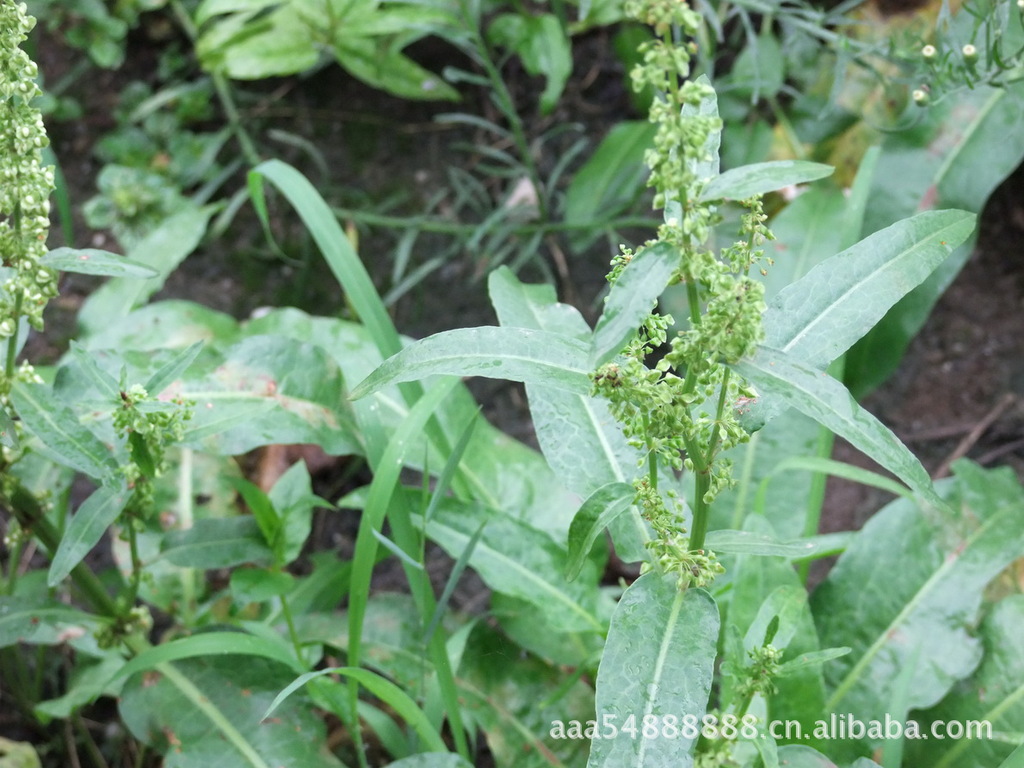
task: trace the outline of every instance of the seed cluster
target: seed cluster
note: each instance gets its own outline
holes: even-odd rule
[[[656,37],[641,46],[642,61],[631,74],[635,89],[653,86],[661,95],[651,106],[650,119],[657,127],[654,145],[646,154],[655,207],[666,209],[666,222],[660,227],[657,240],[644,244],[669,243],[680,255],[672,282],[686,287],[690,314],[688,326],[669,337],[674,319],[652,311],[620,358],[596,371],[593,377],[594,393],[606,398],[632,444],[646,452],[649,463],[694,472],[699,478],[697,506],[704,507],[732,482],[731,465],[718,454],[750,438],[739,422],[731,404],[755,394],[743,387],[724,365],[746,356],[762,338],[761,315],[764,309],[764,285],[748,275],[764,258],[762,246],[771,237],[759,198],[742,202],[748,212],[742,217],[739,240],[718,254],[705,247],[713,228],[720,222],[719,201],[701,199],[708,181],[717,171],[714,160],[721,118],[701,108],[715,95],[707,81],[688,79],[695,46],[690,40],[697,32],[700,16],[680,0],[628,0],[626,13],[654,27]],[[637,502],[658,536],[649,545],[661,570],[679,574],[680,585],[706,584],[721,568],[712,554],[687,546],[677,509],[670,509],[656,487],[656,468],[637,484]],[[608,280],[613,285],[636,254],[625,247],[613,262]],[[646,363],[667,345],[668,351],[650,367]]]
[[[43,308],[57,293],[56,273],[38,262],[47,252],[45,243],[49,227],[49,197],[54,187],[54,173],[52,167],[43,168],[41,151],[48,143],[40,112],[32,106],[32,100],[41,93],[35,79],[38,73],[37,66],[20,47],[36,22],[27,14],[26,5],[4,0],[0,4],[0,259],[4,268],[0,288],[0,340],[16,334],[20,318],[24,317],[34,328],[41,329]]]

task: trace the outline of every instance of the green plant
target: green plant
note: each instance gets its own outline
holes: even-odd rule
[[[249,192],[268,237],[281,216],[266,194],[272,187],[296,210],[342,288],[357,322],[277,308],[244,323],[186,301],[146,302],[203,234],[214,208],[189,201],[133,245],[130,260],[96,251],[42,251],[42,218],[25,219],[27,205],[43,209],[52,182],[33,151],[10,165],[17,181],[5,202],[4,305],[12,322],[6,346],[2,496],[7,542],[0,610],[0,660],[4,686],[38,747],[0,745],[25,761],[82,751],[96,764],[177,765],[276,765],[513,766],[560,765],[863,765],[998,764],[1013,751],[1009,743],[778,737],[764,725],[785,718],[809,730],[832,713],[920,722],[984,717],[1006,732],[1020,715],[1019,590],[996,579],[1024,549],[1020,485],[1009,473],[958,463],[955,478],[933,486],[915,458],[824,370],[974,229],[971,214],[927,210],[858,240],[879,154],[869,152],[847,200],[820,186],[775,220],[795,255],[814,249],[807,220],[825,227],[839,255],[816,265],[779,254],[772,265],[759,195],[829,172],[814,162],[767,163],[719,173],[717,100],[706,80],[685,81],[688,48],[677,48],[670,29],[693,30],[694,16],[674,3],[654,8],[657,35],[640,80],[666,87],[654,110],[653,183],[666,217],[657,242],[616,256],[603,313],[594,330],[547,285],[525,285],[506,267],[490,274],[489,289],[501,326],[462,329],[413,343],[400,337],[355,250],[327,203],[298,171],[278,161],[262,163],[249,176]],[[361,509],[352,553],[307,550],[315,521],[351,513],[333,509],[300,463],[262,489],[245,480],[234,456],[267,444],[313,443],[349,462],[341,509]],[[82,308],[82,334],[51,370],[16,366],[28,313],[54,284],[52,268],[115,275]],[[543,457],[487,425],[463,384],[436,373],[524,379]],[[899,495],[858,534],[819,537],[820,480],[828,472],[878,485]],[[46,142],[31,104],[31,65],[16,49],[30,23],[5,1],[12,65],[4,69],[11,137]],[[821,424],[872,454],[896,479],[831,462]],[[456,608],[456,584],[469,568],[493,591],[487,618]],[[116,700],[124,730],[100,744],[88,726],[98,701]],[[843,553],[824,584],[808,598],[805,567],[811,559]],[[679,328],[651,309],[672,281],[684,295]],[[643,564],[644,575],[608,580],[608,529],[618,561]],[[373,577],[388,566],[409,585],[408,595],[375,590]],[[428,567],[433,544],[449,554],[438,584]],[[109,533],[114,567],[87,555]],[[48,569],[23,565],[33,545],[51,561]],[[83,501],[74,476],[90,478],[95,490]]]
[[[595,329],[570,336],[563,314],[505,273],[492,276],[491,292],[503,326],[451,331],[417,342],[386,363],[352,393],[357,397],[388,383],[435,374],[488,375],[526,381],[539,439],[548,458],[586,499],[569,529],[569,562],[577,564],[608,526],[621,557],[642,560],[650,571],[628,587],[617,603],[596,681],[597,718],[575,734],[593,734],[589,766],[680,764],[695,749],[698,765],[775,764],[783,758],[825,760],[806,745],[780,748],[766,731],[718,730],[716,722],[746,723],[753,705],[759,717],[793,711],[815,700],[820,719],[843,704],[865,721],[895,712],[897,718],[937,702],[973,664],[968,650],[938,673],[922,669],[958,645],[959,622],[975,622],[984,586],[1020,555],[1023,531],[1008,512],[1021,490],[1012,480],[1002,493],[987,495],[978,470],[961,465],[959,486],[936,490],[912,454],[823,370],[972,232],[973,216],[955,211],[928,213],[894,224],[825,262],[779,293],[763,312],[764,342],[760,330],[762,285],[744,278],[766,237],[756,200],[737,244],[715,256],[702,247],[724,199],[744,199],[821,174],[813,165],[767,163],[716,175],[718,123],[712,91],[698,81],[680,85],[688,56],[669,39],[673,24],[693,34],[697,20],[677,5],[644,4],[642,17],[666,38],[648,44],[640,79],[668,93],[652,113],[660,127],[652,162],[656,199],[667,209],[659,240],[614,261],[608,300]],[[784,566],[758,565],[757,556],[807,557],[820,550],[812,499],[768,517],[763,496],[750,516],[751,452],[737,453],[751,429],[759,429],[789,405],[860,447],[906,485],[862,475],[909,498],[879,515],[877,528],[908,526],[938,549],[900,589],[899,604],[874,606],[871,623],[913,636],[906,644],[883,634],[869,644],[844,635],[846,605],[870,568],[865,554],[901,537],[867,531],[847,548],[838,568],[808,608],[796,574]],[[687,289],[689,324],[651,368],[646,363],[665,342],[669,321],[649,311],[666,284],[679,281]],[[717,494],[738,482],[718,453],[728,448],[744,462],[735,529],[707,530]],[[738,555],[729,591],[716,589],[728,622],[720,638],[719,608],[706,588],[720,570],[712,553]],[[716,657],[725,657],[709,728],[681,735],[679,718],[701,723],[709,705]],[[940,565],[956,529],[968,536],[973,554],[956,566]],[[865,753],[875,737],[828,746],[841,761]],[[898,654],[910,670],[883,683],[884,654]],[[678,505],[678,480],[666,467],[681,468],[692,499],[684,517]],[[777,540],[771,526],[782,524],[811,539]],[[959,577],[956,599],[940,608],[936,597]],[[949,632],[929,636],[939,618],[932,611],[955,618]],[[884,764],[899,764],[901,743],[885,745]],[[850,472],[820,459],[806,466],[829,472]],[[731,382],[738,374],[757,388],[757,396]],[[624,424],[621,432],[606,425],[608,411]],[[810,624],[812,616],[822,634],[821,646]],[[633,480],[637,462],[647,469]]]

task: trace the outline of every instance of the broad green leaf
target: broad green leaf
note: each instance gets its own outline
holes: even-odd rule
[[[82,504],[71,518],[67,525],[48,572],[47,582],[51,587],[56,586],[78,565],[99,541],[124,508],[133,492],[129,491],[123,478],[100,486]]]
[[[643,162],[644,152],[652,144],[656,127],[647,121],[622,121],[614,126],[600,143],[589,160],[574,174],[566,192],[564,216],[566,223],[578,225],[606,220],[623,212],[642,192],[645,180],[649,172]],[[599,234],[591,229],[580,231],[571,231],[567,235],[575,250],[585,249]]]
[[[707,547],[718,554],[741,554],[797,558],[806,557],[814,552],[814,544],[809,540],[781,541],[766,534],[758,534],[747,531],[726,529],[708,532],[705,542]]]
[[[807,365],[823,368],[837,358],[881,318],[892,305],[917,285],[973,232],[976,216],[962,211],[928,211],[890,226],[820,264],[778,294],[764,314],[765,344],[789,354]]]
[[[108,405],[121,404],[119,381],[100,367],[99,360],[102,353],[91,353],[72,341],[70,348],[72,355],[79,365],[82,371],[99,393],[103,397],[109,401]],[[80,389],[79,394],[85,394]]]
[[[191,528],[181,531],[171,531],[165,534],[161,556],[177,566],[200,569],[227,568],[249,562],[263,564],[272,562],[273,554],[265,542],[254,518],[249,515],[233,518],[196,520]]]
[[[479,375],[516,381],[529,381],[582,394],[589,392],[590,383],[587,345],[573,338],[555,333],[525,329],[484,326],[443,332],[414,343],[386,361],[351,392],[353,400],[366,396],[393,382],[410,381],[440,374],[463,376]]]
[[[17,449],[19,445],[15,424],[7,412],[6,408],[0,406],[0,445],[13,449]]]
[[[423,630],[414,601],[410,595],[390,592],[375,593],[368,599],[361,631],[362,658],[364,665],[386,676],[410,691],[417,691],[430,671],[430,660],[424,656]],[[294,617],[297,633],[305,643],[319,643],[345,653],[350,645],[347,612],[323,612]]]
[[[705,713],[711,688],[719,630],[719,612],[714,600],[702,589],[679,590],[675,579],[651,571],[638,579],[623,593],[612,619],[596,682],[596,706],[598,722],[607,717],[620,729],[632,715],[638,728],[649,715],[659,724],[669,714],[681,720],[692,716],[699,720]],[[592,741],[588,768],[688,768],[693,765],[692,749],[695,740],[684,738],[657,738],[647,738],[641,731],[635,737],[620,731],[616,737]]]
[[[232,479],[232,484],[243,499],[258,527],[265,543],[275,554],[275,560],[278,560],[278,555],[281,521],[277,511],[265,492],[260,487],[249,481],[242,478]],[[274,565],[281,565],[279,561]]]
[[[485,421],[481,421],[476,427],[453,482],[457,493],[480,500],[491,507],[510,511],[555,534],[563,535],[576,504],[538,453],[506,435]],[[347,381],[356,382],[365,378],[383,361],[367,327],[339,319],[312,317],[294,309],[278,309],[246,325],[246,333],[278,335],[313,344],[328,352],[343,370]],[[464,386],[456,386],[442,407],[434,415],[447,439],[447,445],[456,445],[470,418],[474,418],[479,406]],[[400,388],[390,387],[371,395],[374,421],[388,432],[395,430],[409,414],[409,408]],[[407,465],[420,470],[443,466],[450,454],[435,442],[432,436],[421,432],[406,454]]]
[[[765,392],[776,396],[788,405],[797,409],[844,438],[898,477],[923,498],[940,508],[945,505],[935,492],[928,475],[917,459],[891,431],[858,404],[841,383],[826,374],[798,362],[792,357],[778,350],[760,346],[752,356],[731,366],[742,376]]]
[[[205,70],[223,73],[235,79],[257,79],[301,72],[315,65],[319,57],[319,51],[309,43],[311,29],[300,17],[300,7],[309,3],[288,3],[264,15],[254,18],[257,7],[221,17],[206,27],[196,43],[196,52]],[[228,8],[218,12],[224,14]]]
[[[116,471],[117,466],[107,446],[95,435],[79,422],[78,417],[66,406],[54,396],[49,387],[41,384],[14,382],[10,397],[24,425],[41,441],[44,453],[52,459],[99,480]]]
[[[700,200],[705,201],[726,199],[737,200],[744,200],[789,186],[809,182],[831,175],[835,170],[832,166],[801,160],[781,160],[754,164],[728,170],[713,178],[705,187],[701,193]]]
[[[548,115],[555,106],[572,71],[572,56],[570,38],[555,15],[548,13],[535,14],[521,13],[506,13],[497,16],[488,28],[487,35],[490,41],[519,55],[527,72],[534,76],[543,75],[546,81],[545,88],[540,98],[541,112]]]
[[[597,666],[604,643],[604,637],[590,630],[584,630],[568,632],[538,631],[539,627],[547,626],[548,622],[544,611],[531,602],[499,592],[492,592],[490,600],[490,611],[505,637],[520,648],[554,667],[570,666],[581,670],[580,664],[589,669]],[[607,626],[610,621],[620,590],[605,588],[598,594],[597,617]]]
[[[621,428],[612,416],[605,400],[527,382],[527,392],[536,436],[545,458],[569,490],[585,498],[609,482],[625,482],[632,477],[641,458],[640,452],[628,444]],[[577,338],[590,339],[591,333],[584,320],[574,308],[556,302],[554,289],[546,285],[523,284],[505,267],[491,273],[488,284],[490,297],[502,325],[569,334]],[[632,509],[628,517],[612,520],[611,530],[618,556],[629,563],[643,560],[648,555],[643,543],[650,537],[637,509]]]
[[[847,712],[860,720],[883,719],[892,698],[894,681],[915,654],[918,658],[909,692],[908,706],[917,710],[933,706],[976,667],[982,656],[982,643],[972,635],[986,587],[1009,564],[1024,555],[1024,519],[1020,514],[1024,491],[1010,470],[986,471],[964,460],[954,465],[956,480],[944,481],[941,488],[960,512],[954,519],[927,514],[907,500],[896,500],[870,519],[811,599],[823,647],[848,644],[854,652],[824,667],[830,694],[826,711]],[[835,741],[833,746],[865,753],[870,744],[843,745]]]
[[[592,332],[585,319],[575,307],[557,302],[555,287],[547,283],[528,284],[521,282],[507,266],[501,266],[490,273],[488,280],[489,297],[502,326],[556,332],[584,341],[589,341]]]
[[[809,668],[817,668],[830,661],[848,654],[853,650],[847,646],[803,653],[779,665],[778,673],[780,678],[800,673]]]
[[[275,571],[258,568],[237,568],[231,572],[230,581],[230,588],[232,596],[240,603],[260,603],[289,593],[295,587],[295,577],[286,571]]]
[[[128,679],[119,701],[120,716],[133,735],[162,753],[165,768],[199,768],[213,765],[273,768],[283,765],[341,767],[327,748],[324,724],[305,696],[298,694],[277,711],[273,720],[261,722],[260,717],[278,691],[294,679],[295,673],[289,666],[255,656],[225,655],[165,664]]]
[[[313,509],[317,506],[331,506],[327,502],[314,495],[310,476],[305,462],[299,461],[287,470],[277,481],[268,495],[282,521],[282,551],[284,564],[291,563],[298,557],[310,534]]]
[[[1022,745],[1016,748],[1010,756],[999,765],[999,768],[1022,768],[1024,765],[1024,743]]]
[[[251,336],[243,339],[226,351],[216,367],[208,372],[194,371],[175,393],[195,402],[194,418],[189,422],[185,442],[198,442],[214,433],[215,439],[204,439],[201,445],[205,450],[233,456],[265,444],[318,443],[330,454],[355,453],[357,444],[352,413],[343,396],[344,380],[334,360],[321,349],[296,340],[272,336]]]
[[[865,225],[866,231],[873,231],[924,208],[958,208],[980,213],[990,195],[1024,160],[1024,137],[1015,129],[1024,111],[1024,84],[1012,81],[1004,87],[981,86],[962,91],[926,110],[921,124],[915,130],[887,133],[880,163],[885,172],[878,175],[870,196]],[[923,326],[935,303],[967,262],[973,249],[973,239],[958,249],[932,276],[891,310],[884,321],[853,348],[847,369],[847,383],[859,398],[891,376],[910,341]],[[985,39],[987,22],[980,25],[970,13],[959,13],[953,17],[953,39]],[[1011,21],[1001,42],[1004,50],[1017,50],[1024,42],[1021,25]]]
[[[635,488],[631,485],[619,482],[613,482],[601,487],[587,498],[574,517],[568,533],[568,558],[565,568],[565,576],[570,581],[576,578],[596,540],[612,522],[616,518],[629,509],[636,494]]]
[[[560,631],[582,630],[600,632],[605,628],[595,614],[597,601],[597,575],[590,561],[584,564],[582,578],[570,583],[562,575],[566,552],[545,534],[522,521],[479,507],[469,507],[450,503],[441,505],[434,517],[426,526],[427,535],[454,558],[461,554],[481,523],[487,523],[470,557],[470,564],[492,590],[520,598],[538,606],[551,628]]]
[[[458,101],[459,93],[439,77],[421,66],[395,48],[382,48],[374,39],[346,37],[347,29],[342,25],[331,49],[340,65],[356,77],[370,85],[406,99]]]
[[[62,247],[50,251],[38,261],[43,266],[63,271],[84,274],[132,278],[154,278],[160,273],[151,266],[105,251],[93,249],[77,249]]]
[[[763,480],[757,494],[757,505],[761,508],[770,481],[783,472],[794,470],[801,470],[826,474],[886,491],[897,496],[910,496],[907,488],[888,477],[853,465],[819,456],[793,456],[784,459],[775,466],[770,475]]]
[[[818,184],[814,184],[787,205],[771,220],[771,228],[777,239],[766,245],[766,252],[773,257],[775,264],[769,268],[763,280],[766,290],[765,299],[770,305],[781,290],[803,276],[819,263],[852,244],[842,242],[843,225],[849,213],[849,201],[833,181],[829,180]]]
[[[988,723],[993,734],[1019,734],[1024,732],[1024,660],[1020,651],[1021,639],[1024,634],[1024,595],[1014,594],[1003,599],[993,607],[983,622],[979,633],[985,652],[981,663],[968,680],[960,682],[935,708],[917,715],[927,732],[930,723],[959,723],[968,729],[970,723]],[[908,763],[932,766],[936,768],[952,768],[963,765],[997,766],[1010,759],[1014,744],[1002,739],[982,735],[969,738],[919,741],[907,744]]]
[[[38,645],[56,645],[96,630],[97,618],[85,612],[50,599],[33,599],[11,596],[0,596],[0,649],[20,643]]]
[[[459,695],[467,719],[478,724],[497,765],[525,768],[568,768],[585,764],[588,745],[584,739],[555,739],[550,736],[553,720],[590,719],[595,713],[592,687],[578,680],[567,679],[564,670],[522,653],[520,647],[484,622],[479,622],[468,639],[458,670]]]
[[[680,257],[678,249],[668,243],[660,242],[652,246],[643,248],[627,265],[611,288],[602,314],[594,331],[590,361],[590,369],[597,369],[620,353],[627,343],[634,337],[641,322],[648,315],[679,265]]]
[[[152,268],[158,273],[156,277],[141,279],[134,277],[114,278],[92,293],[81,309],[78,319],[86,335],[100,333],[109,326],[117,324],[137,306],[144,303],[154,293],[160,289],[171,272],[196,248],[206,231],[207,223],[217,207],[213,206],[200,207],[190,203],[181,210],[171,215],[135,245],[127,255],[134,261]]]
[[[202,340],[207,350],[212,348],[221,349],[231,344],[238,333],[238,323],[230,316],[187,301],[179,300],[170,300],[151,304],[134,311],[121,322],[115,323],[80,340],[79,344],[88,349],[119,349],[152,350],[164,348],[182,348]]]

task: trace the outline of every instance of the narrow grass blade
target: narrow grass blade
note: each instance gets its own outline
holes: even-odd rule
[[[427,421],[456,384],[456,380],[449,380],[430,389],[416,404],[392,436],[376,466],[356,540],[349,594],[349,639],[348,660],[352,666],[358,666],[361,658],[361,637],[370,587],[370,582],[378,546],[374,533],[380,532],[397,486],[407,449],[423,429]]]
[[[304,672],[304,668],[287,645],[254,635],[241,632],[208,632],[170,641],[149,648],[133,658],[118,670],[114,678],[125,677],[175,661],[205,656],[236,655],[258,656],[278,662],[298,673]]]
[[[469,563],[486,525],[486,520],[480,524],[463,549],[453,567],[440,598],[437,603],[434,613],[424,632],[424,644],[428,646],[441,620],[460,577]]]
[[[446,496],[468,446],[474,433],[480,411],[479,407],[469,420],[458,441],[453,448],[438,479],[431,495],[430,501],[424,513],[424,524],[430,520],[442,499]]]
[[[258,165],[249,175],[249,185],[254,205],[264,226],[268,227],[268,217],[262,181],[265,177],[285,195],[305,224],[362,323],[366,326],[383,357],[390,357],[402,348],[397,332],[369,275],[333,213],[314,186],[296,169],[278,160],[271,160]]]
[[[144,386],[148,393],[154,396],[158,395],[186,371],[198,356],[204,345],[204,341],[197,341],[179,353],[150,377]]]
[[[277,696],[261,719],[266,720],[288,696],[314,678],[329,674],[337,674],[350,678],[363,686],[371,693],[389,706],[405,720],[422,740],[427,751],[447,752],[447,747],[424,713],[408,695],[397,686],[373,671],[351,667],[336,667],[303,674]]]

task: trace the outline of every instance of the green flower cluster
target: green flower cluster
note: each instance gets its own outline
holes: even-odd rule
[[[143,516],[152,509],[153,493],[153,482],[165,469],[167,447],[183,441],[186,423],[192,418],[194,402],[178,398],[165,402],[152,398],[143,386],[136,384],[120,390],[121,405],[113,411],[113,425],[116,431],[127,438],[132,460],[122,465],[122,471],[128,484],[135,492],[127,508],[128,512],[137,516]]]
[[[715,202],[701,199],[709,178],[717,171],[712,162],[721,120],[701,108],[715,92],[707,82],[689,79],[693,42],[679,42],[696,36],[701,17],[681,0],[627,0],[626,13],[654,27],[657,36],[641,46],[642,61],[631,74],[635,89],[654,86],[663,96],[652,104],[650,119],[658,126],[653,148],[646,155],[657,207],[666,209],[666,223],[659,229],[657,242],[670,244],[679,252],[679,262],[671,282],[685,286],[689,305],[689,327],[668,338],[674,319],[651,312],[622,356],[593,374],[594,392],[608,399],[612,413],[621,422],[631,443],[646,452],[650,472],[636,483],[637,501],[658,537],[648,545],[660,570],[678,574],[681,586],[708,583],[722,567],[702,548],[708,509],[717,494],[732,483],[731,465],[718,454],[750,438],[739,422],[733,405],[755,394],[745,389],[725,365],[746,356],[762,338],[761,315],[765,307],[763,285],[749,275],[764,260],[763,245],[770,238],[760,198],[746,201],[738,241],[718,254],[704,245],[720,219]],[[693,532],[687,542],[677,512],[670,510],[657,490],[658,465],[693,472],[696,479]],[[613,261],[608,280],[613,284],[636,254],[626,248]],[[665,352],[650,368],[647,363],[660,352]]]
[[[49,197],[54,187],[54,171],[42,166],[41,150],[49,144],[40,113],[30,103],[41,92],[35,81],[38,71],[35,63],[19,48],[36,21],[26,13],[26,6],[9,0],[0,0],[0,259],[4,268],[0,290],[0,339],[14,337],[21,317],[25,317],[33,327],[41,329],[43,308],[57,293],[56,271],[40,265],[39,261],[47,252],[45,243],[49,227]],[[5,377],[0,377],[5,389],[10,386]]]

